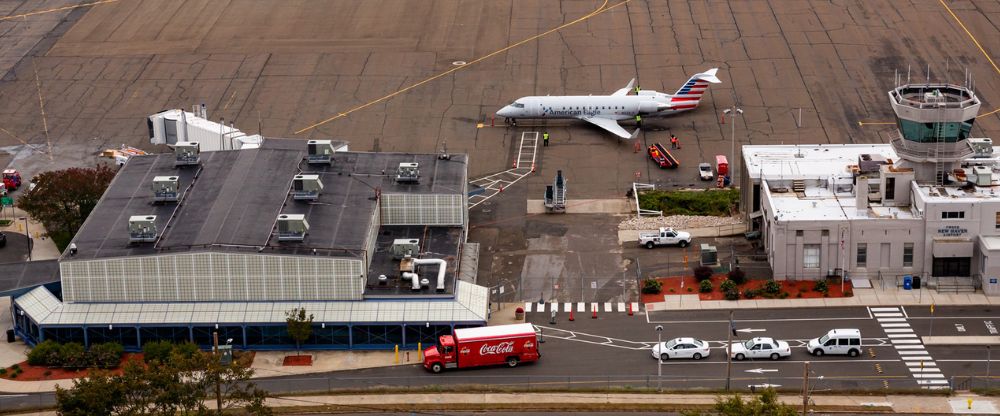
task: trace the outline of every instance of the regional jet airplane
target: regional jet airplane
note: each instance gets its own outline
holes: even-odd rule
[[[636,79],[631,80],[628,85],[610,95],[600,96],[537,96],[521,97],[498,111],[497,115],[511,120],[522,119],[580,119],[598,126],[622,138],[631,139],[637,137],[639,129],[630,134],[616,122],[633,119],[638,115],[645,117],[660,117],[678,113],[696,108],[709,83],[722,83],[716,76],[718,68],[713,68],[702,73],[695,74],[673,95],[650,90],[641,90],[635,95],[628,95],[633,88]]]

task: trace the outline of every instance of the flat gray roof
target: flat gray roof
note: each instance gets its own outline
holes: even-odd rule
[[[462,192],[466,178],[467,155],[458,154],[445,161],[432,154],[336,152],[331,165],[310,165],[305,162],[306,144],[303,139],[297,147],[289,145],[289,140],[267,140],[260,149],[202,152],[200,165],[175,167],[173,153],[133,157],[121,170],[73,240],[78,250],[75,256],[63,255],[63,261],[197,251],[257,251],[262,246],[266,252],[276,254],[311,254],[314,248],[319,255],[360,256],[375,206],[376,188],[386,193],[456,194]],[[280,242],[270,237],[278,214],[304,214],[310,227],[304,242]],[[310,202],[294,201],[289,194],[293,176],[298,174],[319,174],[324,185],[318,201]],[[156,243],[129,244],[128,219],[134,215],[155,215],[159,239]],[[155,176],[179,176],[181,203],[154,203],[151,185]],[[403,162],[420,163],[421,178],[418,184],[397,184],[394,179],[396,168]]]

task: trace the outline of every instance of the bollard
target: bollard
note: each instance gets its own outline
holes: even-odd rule
[[[575,320],[574,315],[573,309],[571,307],[568,320],[570,321],[574,321]]]
[[[410,362],[410,352],[408,351],[406,351],[406,362]]]
[[[503,192],[504,190],[504,186],[505,185],[501,184],[498,192]]]
[[[598,306],[594,305],[592,311],[592,319],[597,319],[597,307]]]
[[[627,305],[627,311],[628,316],[633,316],[632,302],[628,302]]]
[[[516,169],[517,167],[517,159],[514,159],[512,162],[512,169]]]
[[[422,362],[423,360],[422,342],[418,342],[417,351],[418,349],[418,360]]]
[[[394,348],[394,357],[395,355],[394,362],[395,364],[399,364],[399,346],[397,343]]]
[[[967,405],[969,410],[973,409],[972,408],[973,399],[972,398],[968,398],[970,399],[967,399]]]
[[[725,116],[724,114],[720,114],[720,124],[725,124]]]
[[[535,163],[532,163],[531,173],[532,172],[533,174],[536,170],[536,168]]]
[[[491,116],[491,127],[495,127],[494,126],[495,117],[493,116]]]

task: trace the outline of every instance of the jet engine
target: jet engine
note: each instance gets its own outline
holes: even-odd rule
[[[639,113],[644,114],[654,113],[659,111],[661,104],[655,101],[641,101],[639,104],[639,110],[638,108]]]

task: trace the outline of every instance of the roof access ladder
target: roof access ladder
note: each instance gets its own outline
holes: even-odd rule
[[[566,181],[562,174],[562,170],[558,170],[557,175],[552,185],[546,186],[544,204],[546,212],[555,213],[564,213],[566,209]]]

